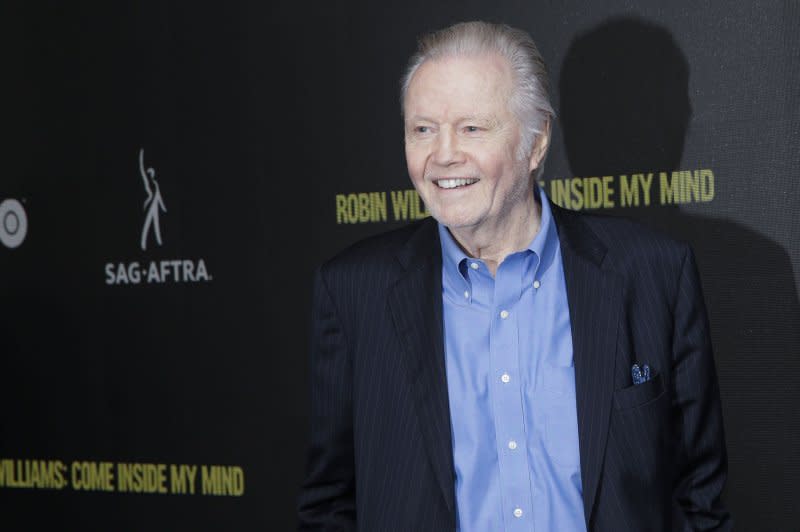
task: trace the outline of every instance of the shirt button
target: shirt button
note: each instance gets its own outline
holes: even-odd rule
[[[512,440],[511,439],[508,443],[508,448],[512,450],[515,450],[517,447],[517,445],[516,441]]]
[[[510,376],[506,373],[504,373],[501,377],[501,381],[504,383],[509,383],[510,381]]]
[[[472,262],[470,265],[470,266],[473,270],[477,270],[479,268],[479,264],[476,262]]]
[[[500,317],[503,319],[505,319],[509,316],[509,312],[506,310],[502,310],[500,313]]]
[[[533,284],[533,286],[536,290],[537,289],[540,287],[540,282],[539,280],[535,280]]]
[[[518,518],[522,517],[523,513],[522,509],[518,508],[516,508],[513,512],[514,516],[517,518]]]
[[[468,299],[469,297],[469,291],[465,291],[464,293],[464,297]]]

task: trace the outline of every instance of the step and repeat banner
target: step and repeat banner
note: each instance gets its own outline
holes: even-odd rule
[[[799,530],[800,390],[800,178],[800,6],[795,2],[668,3],[658,1],[464,2],[225,4],[147,1],[125,4],[36,2],[0,8],[7,45],[3,47],[4,136],[0,192],[0,528],[6,530],[291,530],[294,526],[294,500],[303,475],[308,403],[308,324],[311,272],[321,261],[358,239],[429,216],[406,174],[397,82],[419,34],[462,20],[483,19],[519,26],[534,35],[548,64],[558,119],[541,187],[562,207],[632,217],[694,245],[711,321],[723,403],[730,465],[727,499],[741,530]]]

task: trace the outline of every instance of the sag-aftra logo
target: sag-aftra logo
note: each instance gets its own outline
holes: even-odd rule
[[[181,258],[171,259],[149,260],[146,256],[139,260],[124,262],[112,261],[105,263],[105,284],[110,285],[128,285],[207,282],[213,280],[203,259]],[[149,243],[151,248],[163,246],[162,220],[168,212],[157,177],[156,168],[145,164],[145,156],[144,149],[140,149],[138,155],[138,174],[137,179],[141,179],[144,188],[143,215],[143,224],[138,244],[142,252],[147,252]]]

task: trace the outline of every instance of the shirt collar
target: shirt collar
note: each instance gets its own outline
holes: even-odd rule
[[[459,246],[447,228],[442,224],[437,222],[440,237],[442,256],[442,265],[444,274],[455,287],[457,282],[462,283],[467,280],[465,276],[465,272],[461,270],[463,263],[468,257]]]
[[[552,263],[554,254],[559,247],[558,240],[558,235],[553,217],[549,200],[543,189],[537,186],[535,188],[535,195],[541,206],[541,217],[539,230],[528,248],[536,254],[538,258],[538,263],[537,270],[542,270],[547,268]]]
[[[549,201],[545,193],[539,186],[534,186],[534,193],[536,200],[540,203],[541,211],[540,227],[537,233],[526,249],[536,254],[538,258],[536,270],[545,269],[552,263],[553,254],[558,247],[558,237]],[[467,280],[465,262],[468,257],[459,246],[447,228],[442,223],[437,223],[439,232],[443,262],[442,262],[444,274],[452,281],[459,279]]]

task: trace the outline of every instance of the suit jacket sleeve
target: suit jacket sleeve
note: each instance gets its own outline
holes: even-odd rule
[[[352,372],[345,335],[321,268],[315,275],[313,294],[310,355],[311,383],[311,425],[306,476],[300,492],[298,504],[299,530],[347,531],[355,529],[355,499],[352,412]]]
[[[691,249],[686,245],[674,307],[673,372],[675,399],[673,403],[677,438],[677,462],[674,495],[680,515],[674,516],[675,530],[728,530],[732,526],[730,517],[722,505],[720,497],[726,479],[727,463],[718,385],[713,360],[707,316],[695,261]]]

